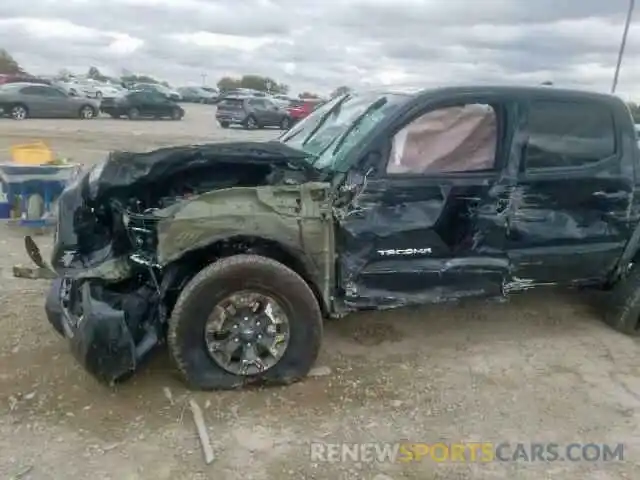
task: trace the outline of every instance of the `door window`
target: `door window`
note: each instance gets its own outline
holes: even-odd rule
[[[33,95],[43,96],[47,96],[47,90],[49,90],[45,87],[37,86],[30,86],[22,89],[21,92],[22,94]]]
[[[262,100],[255,99],[250,101],[250,104],[253,108],[258,109],[265,109],[266,107],[266,102],[263,100]]]
[[[45,90],[44,95],[49,97],[56,98],[62,98],[67,96],[61,91],[57,89],[48,87],[44,87]]]
[[[149,102],[154,104],[158,104],[167,103],[167,98],[162,94],[158,92],[151,92],[151,91],[146,94]]]
[[[614,155],[616,151],[614,120],[610,111],[604,106],[591,103],[540,101],[531,104],[528,121],[528,132],[529,136],[525,151],[524,160],[527,170],[557,168],[578,167],[594,163]]]
[[[484,104],[467,104],[433,110],[419,117],[408,124],[393,137],[391,155],[387,167],[387,174],[428,174],[482,171],[494,168],[496,155],[498,133],[496,112],[492,106]]]

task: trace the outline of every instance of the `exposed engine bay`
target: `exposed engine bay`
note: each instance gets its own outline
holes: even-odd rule
[[[166,319],[184,284],[205,265],[234,250],[252,252],[251,241],[245,237],[217,243],[214,248],[196,249],[211,240],[211,231],[220,231],[221,238],[233,237],[235,214],[234,209],[243,209],[243,202],[225,204],[203,198],[221,190],[237,188],[248,198],[266,198],[265,217],[276,208],[288,213],[292,205],[300,210],[299,192],[295,197],[287,192],[286,185],[296,192],[300,185],[320,180],[322,174],[308,162],[307,155],[277,142],[257,143],[244,142],[168,148],[145,153],[114,152],[103,162],[86,173],[64,191],[59,200],[58,217],[51,267],[58,276],[47,298],[47,316],[58,332],[71,339],[73,353],[89,372],[108,384],[136,369],[140,360],[165,337]],[[284,186],[286,202],[273,201],[271,192],[256,193],[255,189],[262,186]],[[209,218],[221,223],[200,232],[199,236],[192,232]],[[166,237],[173,256],[158,256],[158,247]],[[258,219],[261,205],[245,201],[245,208]],[[264,221],[263,228],[286,233],[286,228]],[[246,215],[236,217],[246,231]],[[158,227],[163,225],[165,237],[159,236]],[[184,226],[175,218],[184,214]],[[291,226],[297,229],[298,223],[287,219]]]

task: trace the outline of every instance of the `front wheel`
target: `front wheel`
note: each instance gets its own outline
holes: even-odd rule
[[[181,120],[183,116],[183,115],[180,109],[176,108],[172,110],[171,115],[171,119],[174,120]]]
[[[297,273],[277,261],[262,256],[242,254],[222,259],[201,270],[187,285],[181,293],[169,320],[168,343],[171,357],[185,382],[193,388],[205,390],[223,390],[237,388],[247,385],[272,385],[293,383],[306,376],[318,356],[322,335],[322,317],[318,303],[311,289]]]

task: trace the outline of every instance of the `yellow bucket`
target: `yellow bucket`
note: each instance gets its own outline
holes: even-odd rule
[[[52,162],[54,158],[52,150],[43,142],[34,142],[36,143],[16,145],[11,147],[12,162],[27,165],[43,165]]]

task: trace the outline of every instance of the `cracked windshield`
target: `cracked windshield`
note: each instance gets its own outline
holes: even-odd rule
[[[292,129],[282,135],[279,140],[291,147],[300,149],[314,157],[311,163],[318,168],[326,168],[339,164],[345,153],[387,116],[392,112],[405,100],[405,96],[396,94],[376,95],[367,94],[361,95],[349,94],[327,103],[318,109]]]
[[[0,400],[0,480],[611,480],[640,478],[640,260],[640,17],[635,0],[448,0],[241,0],[0,0]]]

